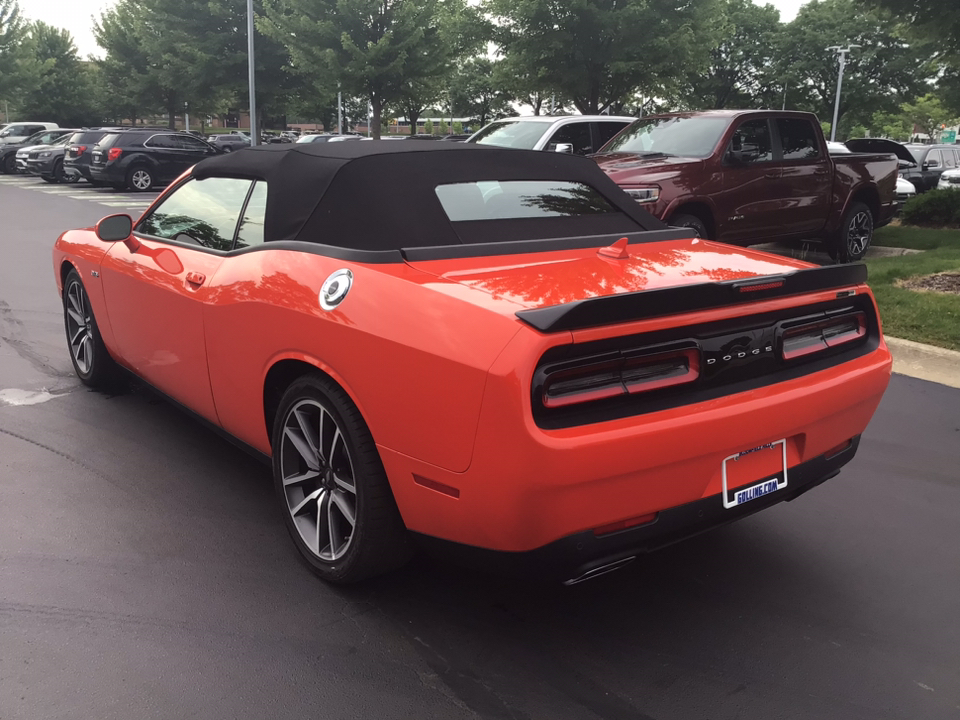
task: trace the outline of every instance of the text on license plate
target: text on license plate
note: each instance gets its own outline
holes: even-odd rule
[[[786,440],[783,439],[739,452],[724,459],[722,468],[723,502],[725,508],[731,508],[772,493],[787,486],[787,465]]]

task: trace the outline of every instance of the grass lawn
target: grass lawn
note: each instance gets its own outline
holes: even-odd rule
[[[879,306],[885,334],[960,351],[960,295],[913,291],[897,287],[896,280],[948,271],[960,272],[960,230],[920,228],[909,226],[888,226],[875,232],[874,245],[902,247],[926,250],[919,254],[866,260],[870,282]]]

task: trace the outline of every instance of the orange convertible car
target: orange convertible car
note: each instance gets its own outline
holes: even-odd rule
[[[123,214],[103,219],[95,229],[68,231],[55,242],[54,263],[73,363],[81,381],[101,385],[121,366],[271,461],[278,502],[298,551],[323,579],[354,582],[401,565],[417,541],[484,561],[532,567],[571,583],[600,574],[642,553],[795,497],[833,476],[851,459],[889,381],[891,362],[862,265],[821,267],[696,239],[651,217],[587,158],[467,145],[375,142],[264,147],[204,160],[172,185],[135,225]]]

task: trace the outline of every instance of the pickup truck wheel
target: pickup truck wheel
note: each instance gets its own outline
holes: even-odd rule
[[[843,218],[838,235],[835,239],[830,252],[832,258],[841,263],[846,263],[861,260],[865,255],[871,243],[874,227],[874,221],[870,210],[864,203],[854,202],[850,206]]]
[[[297,379],[283,395],[273,428],[272,438],[275,491],[286,526],[302,557],[313,571],[324,580],[339,584],[353,583],[397,568],[409,558],[410,544],[374,441],[360,413],[343,390],[323,376],[312,374]]]
[[[709,239],[708,231],[704,222],[699,218],[695,216],[686,214],[679,214],[674,216],[668,221],[668,225],[675,227],[689,228],[695,232],[697,237],[704,239]]]

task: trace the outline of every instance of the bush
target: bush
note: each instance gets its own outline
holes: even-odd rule
[[[909,199],[904,205],[902,213],[902,223],[910,225],[937,227],[953,227],[960,228],[960,190],[949,189],[939,190],[935,189]]]
[[[427,119],[424,124],[424,133],[429,134],[433,134],[433,124],[431,120]]]
[[[458,135],[463,133],[463,126],[461,121],[453,121],[453,133]]]

